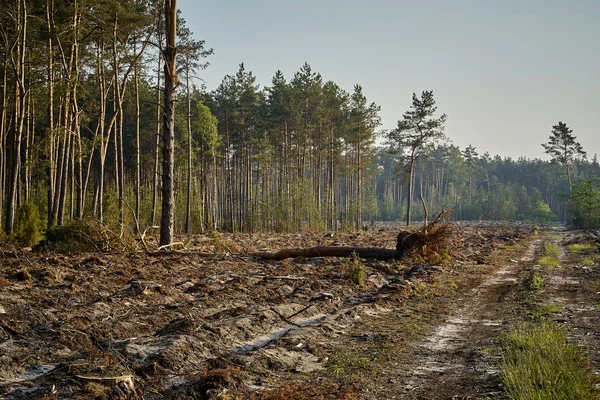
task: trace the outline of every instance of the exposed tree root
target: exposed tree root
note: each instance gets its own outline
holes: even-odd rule
[[[453,233],[451,224],[442,221],[444,217],[448,215],[453,210],[443,210],[430,224],[425,223],[421,230],[413,231],[401,231],[397,237],[396,254],[398,259],[407,254],[413,253],[418,251],[424,256],[433,253],[438,253],[443,249],[448,249],[449,243]],[[426,215],[427,210],[423,202]]]

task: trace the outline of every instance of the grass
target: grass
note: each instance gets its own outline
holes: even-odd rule
[[[560,249],[555,243],[551,242],[545,242],[544,246],[544,250],[545,256],[556,258],[558,257],[560,250]]]
[[[501,363],[501,375],[508,396],[513,399],[518,400],[550,399],[557,400],[579,400],[596,399],[598,394],[594,389],[594,380],[580,347],[567,341],[566,328],[550,321],[541,323],[523,323],[518,325],[507,334],[504,340],[504,354]]]
[[[546,319],[549,315],[554,314],[561,312],[563,308],[561,304],[555,303],[545,303],[538,306],[535,310],[533,314],[533,319],[535,320],[542,321]]]
[[[594,265],[595,263],[593,259],[588,257],[584,257],[581,261],[581,265],[587,266]]]
[[[567,246],[567,247],[570,252],[577,253],[586,251],[594,248],[593,244],[587,243],[574,243]]]
[[[559,265],[559,261],[556,257],[548,256],[544,256],[538,260],[538,263],[545,266],[554,266]]]
[[[371,369],[377,365],[376,359],[372,359],[368,357],[355,355],[346,353],[340,353],[335,356],[328,362],[328,366],[331,373],[337,377],[357,373],[362,374]]]

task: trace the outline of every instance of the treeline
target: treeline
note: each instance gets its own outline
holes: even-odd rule
[[[462,150],[452,144],[440,144],[429,149],[417,167],[415,182],[416,191],[415,200],[422,194],[430,211],[450,208],[454,210],[453,218],[467,220],[493,220],[549,222],[567,222],[574,215],[579,215],[578,209],[583,201],[569,198],[569,186],[565,167],[558,163],[537,159],[492,157],[486,152],[480,156],[472,145]],[[378,177],[378,208],[377,219],[392,220],[403,218],[406,212],[405,205],[406,176],[397,174],[399,161],[382,148],[378,155],[381,173]],[[582,196],[588,201],[596,202],[596,211],[600,206],[600,189],[594,177],[600,176],[600,166],[595,156],[591,161],[579,160],[572,165],[574,186],[578,191],[585,182],[590,195]],[[413,214],[417,219],[422,218],[424,209],[420,206],[414,209]]]
[[[278,231],[360,229],[366,221],[400,219],[407,210],[409,175],[413,190],[411,198],[418,206],[421,195],[431,214],[444,208],[453,208],[455,219],[525,219],[541,221],[564,220],[567,216],[569,183],[562,165],[538,160],[515,160],[479,155],[473,147],[462,150],[440,139],[421,149],[411,176],[406,170],[406,152],[388,152],[381,139],[379,106],[367,100],[359,84],[348,91],[304,65],[289,78],[278,70],[268,87],[261,88],[243,64],[210,93],[195,84],[212,50],[195,39],[180,17],[178,29],[178,77],[175,130],[176,134],[176,231],[193,233],[213,229],[236,231]],[[119,230],[135,232],[158,223],[160,196],[163,63],[160,56],[165,37],[160,2],[145,0],[74,0],[70,2],[13,0],[5,3],[0,13],[3,39],[0,43],[2,86],[0,105],[0,171],[2,228],[10,234],[20,205],[36,205],[47,227],[63,224],[72,219],[92,218]],[[577,160],[570,173],[575,185],[600,174],[596,159],[591,162]],[[423,207],[412,208],[414,219],[422,217]]]

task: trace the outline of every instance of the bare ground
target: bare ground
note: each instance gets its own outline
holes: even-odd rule
[[[367,277],[364,287],[357,287],[347,278],[347,260],[332,258],[298,259],[270,263],[244,256],[252,251],[321,245],[355,245],[374,247],[393,247],[396,230],[330,235],[226,235],[193,237],[185,254],[112,253],[64,254],[38,253],[4,246],[0,258],[0,398],[121,399],[219,398],[224,399],[339,399],[453,399],[504,398],[497,365],[501,334],[512,322],[535,309],[536,304],[550,301],[563,303],[562,311],[550,317],[568,324],[574,338],[584,345],[594,366],[598,363],[600,272],[595,264],[584,268],[578,264],[582,255],[562,251],[564,267],[544,270],[544,291],[523,297],[523,283],[539,257],[545,237],[535,237],[527,226],[489,225],[459,226],[449,261],[432,267],[413,259],[411,263],[364,261]],[[555,233],[552,237],[563,249],[565,240],[580,240],[572,234]],[[215,252],[222,255],[206,258],[193,252]]]

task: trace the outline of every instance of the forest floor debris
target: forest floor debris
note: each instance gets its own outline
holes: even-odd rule
[[[502,396],[495,353],[485,349],[494,347],[519,302],[515,299],[527,268],[532,268],[542,248],[529,225],[485,224],[460,224],[446,258],[431,266],[417,256],[394,262],[363,259],[364,281],[358,286],[348,277],[348,260],[331,257],[265,261],[248,255],[253,252],[316,246],[355,246],[394,249],[399,225],[366,232],[323,234],[216,234],[187,237],[185,251],[168,253],[128,252],[65,253],[35,252],[6,245],[0,248],[0,345],[0,399],[301,399],[314,397],[327,399],[450,398],[455,395]],[[562,274],[578,284],[547,278],[547,294],[564,300],[565,308],[580,313],[591,336],[582,339],[598,352],[595,303],[582,305],[593,288],[583,294],[562,289],[600,284],[600,273],[593,264]],[[590,257],[594,254],[563,252],[558,258]]]

